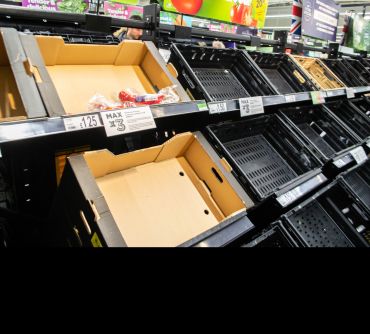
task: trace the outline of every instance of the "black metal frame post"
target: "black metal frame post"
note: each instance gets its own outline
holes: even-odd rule
[[[142,40],[147,41],[151,41],[155,43],[156,43],[159,32],[160,16],[160,6],[156,4],[152,4],[150,5],[144,6],[144,13],[143,17],[145,25]]]

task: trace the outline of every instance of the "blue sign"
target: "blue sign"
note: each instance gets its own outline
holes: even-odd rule
[[[302,27],[302,34],[308,36],[324,40],[332,41],[336,41],[337,29],[339,18],[339,10],[340,6],[336,4],[334,0],[303,0]]]

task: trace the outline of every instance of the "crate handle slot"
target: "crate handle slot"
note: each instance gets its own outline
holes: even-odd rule
[[[211,167],[213,168],[211,169],[213,173],[220,183],[223,183],[223,179],[222,178],[215,168]]]
[[[33,66],[30,59],[28,57],[23,63],[27,74],[34,77],[37,83],[41,83],[43,82],[39,71],[37,68],[38,67]]]
[[[90,226],[85,216],[83,211],[81,209],[80,212],[80,217],[89,235],[93,234],[92,233]]]
[[[73,228],[73,229],[75,236],[76,236],[80,247],[84,246],[83,245],[82,241],[79,234],[79,231],[75,225]]]

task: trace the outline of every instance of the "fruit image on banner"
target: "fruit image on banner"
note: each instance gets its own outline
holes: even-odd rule
[[[223,21],[250,27],[263,28],[264,26],[266,14],[268,6],[268,0],[164,0],[164,9],[167,11],[177,12],[185,14]]]

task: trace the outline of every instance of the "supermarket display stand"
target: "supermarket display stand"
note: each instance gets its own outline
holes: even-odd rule
[[[115,154],[139,149],[162,143],[176,133],[187,131],[203,130],[208,125],[241,118],[240,112],[243,104],[249,97],[209,102],[202,100],[166,105],[150,106],[156,125],[155,129],[140,132],[108,137],[103,125],[102,112],[85,113],[55,117],[0,123],[0,156],[10,173],[16,211],[3,211],[6,217],[19,217],[17,212],[23,212],[33,218],[38,217],[44,224],[47,217],[57,186],[57,152],[68,154],[89,150],[108,148]],[[249,214],[261,229],[294,207],[298,200],[309,200],[309,193],[302,197],[293,197],[300,191],[297,187],[305,187],[305,184],[291,184],[290,188],[275,192],[275,197],[271,197],[251,210]],[[87,24],[86,15],[78,14],[50,13],[42,11],[31,11],[19,8],[16,9],[0,6],[0,20],[24,22],[26,14],[33,13],[28,18],[33,23],[57,20],[64,25],[83,27]],[[321,182],[322,186],[351,169],[363,164],[353,152],[361,148],[370,154],[370,139],[365,139],[354,146],[337,154],[323,165],[323,173],[327,179]],[[171,34],[175,31],[173,27],[158,26],[158,8],[152,6],[146,10],[145,22],[111,19],[110,26],[129,26],[145,29],[146,40],[157,41],[161,34]],[[279,108],[312,104],[312,92],[303,92],[283,95],[261,96],[265,115],[274,114]],[[240,36],[192,29],[192,36],[200,38],[215,38],[221,40],[233,40],[246,44],[281,46],[285,42],[277,41],[263,40],[249,36]],[[328,101],[345,100],[348,96],[348,88],[320,92]],[[370,92],[370,86],[351,88],[351,92],[358,98]],[[86,121],[92,118],[99,118],[99,126],[86,126]],[[310,49],[299,45],[291,46],[297,52]],[[206,240],[209,246],[220,244],[219,240]],[[275,209],[268,215],[264,214],[272,205]],[[242,119],[251,119],[257,116],[252,114]],[[235,227],[237,231],[232,232],[239,237],[241,232]],[[204,240],[199,240],[199,245],[204,246]],[[76,124],[75,129],[67,124]],[[69,42],[79,42],[77,39]],[[247,223],[240,221],[242,225]],[[320,49],[326,52],[331,51]]]

